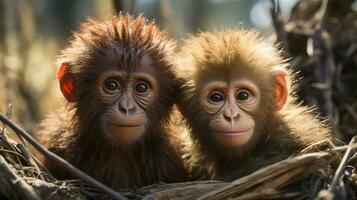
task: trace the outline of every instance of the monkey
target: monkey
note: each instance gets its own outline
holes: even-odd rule
[[[101,21],[89,19],[80,26],[79,31],[75,32],[69,42],[69,47],[62,50],[56,61],[60,66],[57,74],[61,91],[66,100],[63,107],[42,122],[36,136],[48,149],[103,183],[115,189],[134,188],[161,182],[177,182],[185,180],[186,174],[182,157],[181,139],[175,127],[170,126],[171,113],[174,105],[175,85],[173,70],[176,44],[174,40],[168,38],[153,22],[148,21],[142,14],[135,18],[127,14],[118,14]],[[44,160],[45,165],[54,176],[60,179],[67,179],[72,177],[67,173],[60,169],[48,160]]]
[[[231,181],[257,171],[263,167],[289,157],[312,144],[324,140],[331,141],[332,135],[328,122],[320,118],[314,113],[314,109],[300,104],[294,94],[294,79],[295,75],[290,68],[287,60],[282,57],[279,47],[262,38],[257,31],[240,29],[225,29],[208,32],[202,32],[185,40],[177,59],[177,65],[175,69],[176,78],[179,84],[177,105],[182,114],[190,135],[191,143],[189,154],[185,155],[187,168],[193,179],[214,179],[224,181]]]

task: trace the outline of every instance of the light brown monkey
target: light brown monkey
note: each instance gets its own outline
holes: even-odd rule
[[[180,54],[176,74],[181,86],[178,105],[186,121],[191,134],[192,142],[191,152],[188,158],[189,171],[201,179],[209,178],[223,180],[232,180],[253,172],[265,166],[288,157],[300,150],[318,141],[331,138],[331,133],[325,122],[320,121],[310,108],[296,104],[290,84],[293,80],[287,67],[288,63],[282,58],[278,49],[261,38],[255,31],[243,30],[226,30],[222,31],[201,33],[185,41]]]
[[[157,28],[153,22],[148,22],[142,15],[133,20],[129,15],[118,15],[101,22],[92,20],[85,22],[70,42],[69,47],[63,50],[58,60],[61,66],[58,73],[58,77],[62,93],[69,103],[67,107],[43,122],[37,137],[54,152],[97,179],[116,189],[142,186],[160,182],[174,182],[184,180],[186,175],[181,157],[182,152],[180,148],[181,141],[169,121],[173,107],[175,92],[174,74],[172,70],[175,44],[170,40]],[[68,174],[47,160],[46,165],[58,178],[71,178]]]

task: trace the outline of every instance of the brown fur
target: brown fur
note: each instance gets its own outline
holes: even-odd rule
[[[274,73],[277,69],[287,71],[288,64],[282,58],[278,49],[262,39],[254,31],[236,30],[227,30],[222,32],[202,33],[185,41],[180,54],[178,66],[176,72],[181,85],[178,104],[186,121],[191,133],[192,142],[190,153],[187,157],[188,169],[196,178],[207,179],[216,179],[229,181],[251,173],[265,166],[288,157],[307,146],[324,139],[331,138],[330,130],[325,122],[321,122],[311,109],[295,103],[294,92],[290,86],[292,75],[288,81],[290,92],[287,105],[278,112],[274,112],[275,85],[276,81]],[[252,114],[256,122],[256,127],[251,141],[242,148],[231,150],[223,149],[212,137],[199,101],[199,92],[207,79],[211,80],[217,77],[234,77],[247,78],[254,81],[261,90],[261,102],[257,112]]]
[[[120,188],[137,187],[160,182],[174,182],[184,180],[186,175],[181,157],[180,140],[176,132],[169,122],[170,117],[173,107],[175,83],[173,81],[173,73],[171,69],[173,65],[174,42],[167,39],[163,33],[158,30],[154,23],[149,23],[141,16],[133,20],[129,16],[118,15],[101,22],[89,20],[82,25],[79,31],[74,34],[69,47],[62,52],[58,59],[58,63],[67,63],[72,66],[71,71],[74,77],[74,88],[78,101],[60,109],[58,114],[54,114],[42,123],[38,136],[39,140],[46,144],[50,150],[54,152],[97,179],[116,189]],[[101,68],[108,63],[123,68],[129,72],[135,70],[135,64],[145,55],[149,55],[152,60],[156,78],[160,86],[158,100],[147,109],[149,122],[142,138],[127,146],[113,144],[101,131],[101,114],[105,108],[104,104],[98,99],[94,91],[97,78],[101,72]],[[46,160],[47,167],[59,178],[71,178],[67,173]]]

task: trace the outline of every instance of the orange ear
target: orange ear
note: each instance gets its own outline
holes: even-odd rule
[[[73,102],[77,101],[77,99],[74,93],[73,80],[73,76],[70,72],[69,74],[70,67],[67,63],[63,63],[60,67],[57,74],[57,79],[59,80],[60,86],[61,91],[64,96],[69,102]]]
[[[285,105],[287,103],[288,95],[288,89],[287,80],[288,74],[284,71],[278,71],[275,76],[276,76],[276,85],[275,89],[276,105],[276,111],[278,111],[282,109]]]

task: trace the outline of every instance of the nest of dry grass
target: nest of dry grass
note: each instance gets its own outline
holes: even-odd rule
[[[301,71],[300,75],[305,78],[299,82],[299,95],[308,104],[316,104],[322,115],[329,118],[337,136],[350,142],[348,146],[334,147],[329,141],[322,141],[289,158],[266,167],[252,174],[232,182],[204,181],[187,182],[171,184],[158,184],[130,190],[114,191],[94,181],[72,169],[78,180],[72,180],[60,181],[51,176],[29,151],[22,137],[28,140],[30,136],[14,124],[7,123],[12,130],[18,135],[20,143],[9,139],[8,135],[14,133],[5,130],[6,126],[0,129],[0,199],[155,199],[300,199],[357,199],[357,153],[355,153],[357,129],[355,127],[357,120],[357,93],[355,87],[357,83],[357,23],[357,14],[352,9],[353,0],[303,0],[298,2],[293,9],[289,21],[282,19],[279,8],[273,1],[272,17],[277,36],[277,41],[281,43],[286,53],[286,57],[292,57],[291,62],[295,71]],[[68,168],[71,164],[61,161],[63,167]],[[1,115],[2,122],[6,118]]]
[[[348,146],[336,147],[328,141],[322,141],[307,148],[292,157],[263,168],[249,175],[231,182],[205,181],[186,182],[170,184],[162,183],[129,190],[115,191],[114,195],[86,179],[60,181],[51,176],[41,164],[31,153],[25,143],[23,137],[32,144],[31,136],[1,114],[0,120],[6,123],[17,135],[19,142],[9,139],[8,134],[14,134],[6,130],[4,126],[0,131],[0,198],[9,199],[122,199],[223,199],[231,198],[236,199],[329,199],[337,198],[342,199],[356,199],[357,193],[357,153],[353,152],[357,144],[357,137],[353,138]],[[76,177],[83,178],[78,172],[73,172]],[[67,169],[70,164],[64,161],[66,165],[60,165]]]

